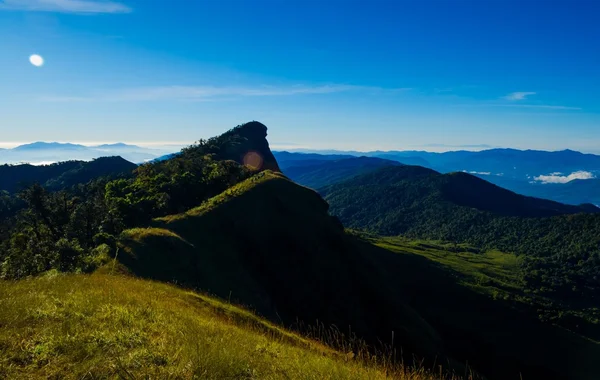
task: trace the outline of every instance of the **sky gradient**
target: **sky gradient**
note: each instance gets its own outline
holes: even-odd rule
[[[600,51],[596,45],[600,38],[600,1],[477,0],[367,1],[337,0],[328,1],[158,0],[0,0],[0,146],[35,141],[170,143],[181,144],[216,135],[240,123],[256,119],[269,126],[269,141],[277,148],[380,150],[424,149],[434,151],[504,147],[558,150],[567,148],[600,154]],[[32,53],[44,57],[44,66],[36,67],[28,61]]]

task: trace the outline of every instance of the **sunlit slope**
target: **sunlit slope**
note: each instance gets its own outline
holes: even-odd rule
[[[57,275],[13,282],[0,282],[0,378],[13,379],[50,378],[75,379],[112,378],[212,378],[216,379],[237,378],[280,379],[285,378],[324,379],[384,379],[383,370],[365,364],[297,335],[284,330],[244,310],[219,300],[161,283],[127,277],[94,274],[90,275]],[[427,379],[422,375],[414,374],[410,379]]]

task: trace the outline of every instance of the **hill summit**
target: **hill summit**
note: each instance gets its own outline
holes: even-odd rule
[[[257,170],[270,170],[280,172],[279,166],[274,156],[269,147],[269,144],[266,138],[267,134],[267,127],[263,124],[256,121],[252,121],[238,126],[217,137],[212,138],[200,145],[204,148],[204,152],[214,154],[215,160],[232,160]]]

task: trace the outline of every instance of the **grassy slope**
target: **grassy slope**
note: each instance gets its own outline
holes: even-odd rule
[[[292,183],[279,174],[265,172],[238,185],[189,212],[159,219],[152,228],[131,230],[124,233],[119,259],[137,275],[182,283],[249,305],[268,318],[288,325],[299,318],[310,325],[316,321],[346,326],[368,339],[386,337],[395,332],[395,345],[405,351],[432,354],[444,352],[454,358],[468,363],[491,378],[513,378],[521,372],[524,378],[553,378],[594,379],[599,372],[595,360],[600,353],[598,344],[570,332],[538,322],[536,315],[516,308],[508,295],[515,294],[519,285],[511,272],[514,258],[497,253],[480,255],[466,250],[455,255],[448,254],[454,247],[426,247],[423,242],[408,244],[388,239],[376,241],[376,245],[348,236],[326,213],[327,205],[315,192]]]
[[[154,227],[134,229],[124,232],[119,260],[136,275],[166,281],[171,281],[204,290],[216,295],[251,307],[269,319],[293,326],[299,319],[308,326],[319,323],[338,325],[347,333],[346,326],[351,326],[353,331],[372,341],[395,331],[406,347],[421,353],[435,356],[441,352],[440,342],[433,329],[399,299],[387,296],[395,291],[379,281],[376,273],[348,239],[341,225],[327,215],[327,204],[312,190],[296,185],[279,173],[263,172],[235,186],[186,213],[157,219]]]
[[[521,259],[513,254],[509,254],[494,250],[484,252],[465,244],[459,244],[439,242],[415,240],[399,237],[388,237],[372,236],[368,239],[378,246],[394,252],[404,254],[408,253],[422,256],[454,272],[458,278],[460,283],[477,291],[499,299],[507,299],[522,292],[522,286],[519,274],[519,263]]]
[[[347,357],[320,344],[284,330],[244,310],[219,300],[164,284],[121,276],[95,275],[57,275],[13,282],[0,282],[0,378],[193,378],[232,378],[385,379],[384,370]],[[427,379],[426,374],[395,372],[397,378]]]

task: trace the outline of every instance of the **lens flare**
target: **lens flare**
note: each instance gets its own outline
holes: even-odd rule
[[[244,164],[254,170],[258,170],[262,168],[263,164],[263,159],[259,153],[252,151],[250,151],[244,156],[243,161]]]

